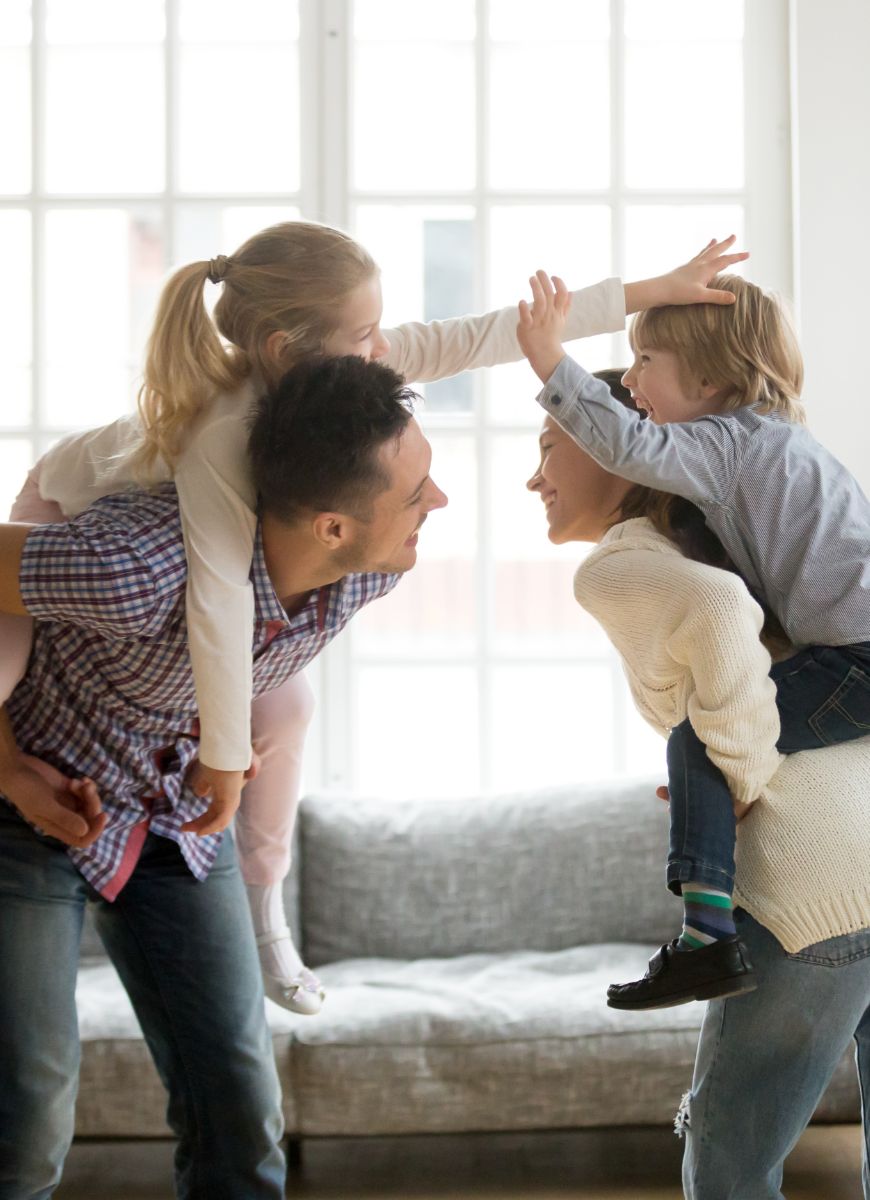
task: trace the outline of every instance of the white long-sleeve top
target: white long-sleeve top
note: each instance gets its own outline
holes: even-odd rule
[[[179,495],[188,564],[187,607],[188,640],[201,723],[201,761],[217,769],[244,770],[250,764],[251,647],[253,632],[253,595],[249,578],[256,522],[254,490],[247,464],[247,417],[259,391],[255,380],[247,380],[237,391],[216,396],[196,423],[173,473],[164,462],[156,463],[147,481],[164,481],[174,476]],[[384,332],[391,347],[385,363],[411,381],[430,382],[467,370],[522,359],[516,336],[517,309],[512,306],[486,314],[428,323],[409,323]],[[57,502],[66,515],[75,515],[96,499],[134,484],[128,456],[138,437],[138,418],[128,415],[105,427],[61,440],[41,461],[38,480],[41,497]],[[626,318],[622,281],[614,278],[573,293],[566,338],[577,338],[622,329]]]
[[[870,737],[841,746],[780,756],[774,746],[780,730],[768,655],[758,639],[763,614],[738,575],[687,559],[643,517],[613,527],[575,572],[576,600],[600,622],[620,655],[636,705],[644,717],[663,735],[688,717],[738,798],[752,805],[738,826],[735,901],[768,928],[790,954],[827,938],[870,926],[870,810],[865,802],[870,775]]]

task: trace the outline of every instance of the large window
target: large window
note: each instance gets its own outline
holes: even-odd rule
[[[65,430],[110,419],[132,405],[145,336],[161,282],[170,266],[232,250],[250,231],[298,214],[347,226],[368,246],[382,267],[387,325],[513,303],[524,293],[529,272],[542,265],[580,286],[612,274],[644,278],[686,257],[713,235],[734,232],[754,250],[753,277],[789,292],[786,1],[755,6],[734,0],[446,0],[412,3],[403,0],[209,0],[5,0],[0,18],[0,251],[5,285],[0,294],[5,392],[0,443],[0,502],[8,504],[30,460]],[[457,793],[644,771],[662,765],[664,744],[634,716],[617,663],[599,630],[572,600],[571,576],[583,547],[551,548],[539,504],[522,486],[535,465],[536,381],[524,363],[428,385],[421,418],[434,447],[433,476],[451,500],[422,530],[419,563],[394,593],[358,618],[311,673],[320,701],[308,771],[309,783],[397,793]],[[575,350],[592,368],[623,364],[628,350],[621,335],[583,342]]]

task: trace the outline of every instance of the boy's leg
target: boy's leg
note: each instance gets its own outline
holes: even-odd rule
[[[0,799],[0,1040],[0,1200],[42,1200],[52,1195],[61,1178],[62,1166],[73,1135],[79,1060],[78,1026],[75,1004],[75,988],[82,921],[88,887],[59,842],[38,835]]]
[[[677,1119],[677,1131],[686,1134],[683,1182],[687,1200],[781,1200],[780,1186],[784,1160],[806,1127],[840,1059],[865,1017],[870,986],[870,930],[835,938],[790,957],[768,931],[743,912],[738,912],[738,927],[756,966],[758,986],[754,993],[737,1001],[715,1001],[709,1005],[701,1032],[692,1087]]]
[[[784,754],[841,743],[870,734],[870,643],[842,647],[808,647],[786,660],[773,666],[771,676],[777,687],[777,706],[780,714],[781,732],[778,747]]]
[[[226,836],[209,879],[199,883],[190,873],[175,842],[150,835],[134,873],[114,904],[98,902],[97,927],[132,1001],[159,1072],[169,1092],[168,1121],[180,1139],[176,1154],[176,1188],[181,1200],[279,1200],[284,1194],[285,1167],[281,1144],[283,1128],[280,1095],[252,928],[231,837]]]

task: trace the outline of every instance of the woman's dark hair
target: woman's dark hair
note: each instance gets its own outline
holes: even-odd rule
[[[685,557],[712,566],[740,574],[716,534],[709,528],[700,509],[686,498],[635,484],[626,495],[620,506],[617,520],[621,521],[638,517],[646,517],[656,530],[673,542]],[[646,418],[636,406],[629,391],[621,382],[624,371],[616,368],[593,373],[608,385],[613,396],[626,407]],[[762,634],[763,640],[787,643],[788,639],[775,615],[755,597],[762,607],[765,619]]]

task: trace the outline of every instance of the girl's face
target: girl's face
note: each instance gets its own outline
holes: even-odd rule
[[[650,420],[658,424],[686,422],[719,411],[719,394],[717,389],[696,378],[693,374],[681,367],[680,359],[672,352],[638,346],[635,350],[634,363],[622,377],[622,384],[629,389],[638,408],[647,413]]]
[[[544,422],[540,436],[540,464],[526,485],[529,490],[538,493],[545,507],[550,541],[558,545],[572,541],[598,541],[611,525],[624,497],[632,484],[606,471],[593,460],[548,416]]]
[[[339,325],[326,340],[323,347],[324,354],[337,356],[356,355],[367,361],[384,357],[389,350],[389,343],[379,328],[383,308],[379,275],[375,272],[349,293],[343,305]]]

